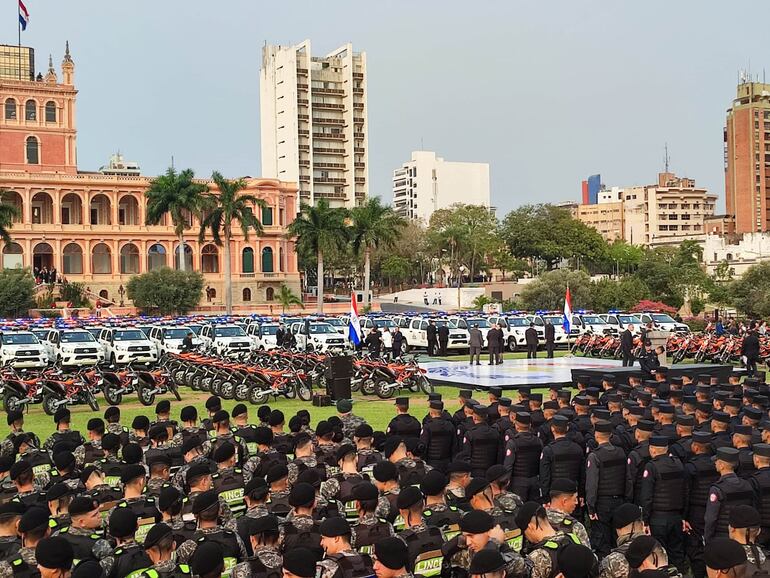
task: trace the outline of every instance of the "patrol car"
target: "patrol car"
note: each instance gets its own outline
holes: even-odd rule
[[[251,341],[245,332],[240,326],[232,324],[227,324],[223,325],[204,325],[199,336],[204,346],[209,349],[213,350],[220,355],[227,353],[249,353],[253,348]]]
[[[162,355],[168,352],[177,353],[181,351],[184,338],[192,331],[189,327],[183,326],[154,326],[149,329],[149,338],[154,344],[160,355]],[[194,336],[192,341],[195,348],[199,346],[203,343],[198,337]]]
[[[131,362],[146,363],[155,363],[158,359],[156,348],[144,332],[136,328],[103,328],[99,336],[99,341],[106,349],[106,357],[111,365],[123,365]]]
[[[406,348],[423,348],[427,349],[428,345],[427,336],[427,330],[429,323],[429,317],[416,317],[409,320],[408,326],[401,329],[401,331],[404,335]],[[467,352],[469,348],[469,334],[467,330],[454,328],[448,319],[443,318],[433,319],[437,327],[446,326],[449,328],[449,337],[447,345],[447,349],[453,351],[463,351]]]
[[[577,328],[581,334],[585,333],[604,334],[617,334],[617,329],[608,323],[597,314],[585,313],[581,313],[572,315],[571,327]]]
[[[689,332],[690,330],[689,326],[683,323],[678,322],[669,315],[661,312],[645,312],[638,315],[644,324],[652,322],[654,329],[659,331],[682,332]]]
[[[545,325],[548,320],[554,327],[554,343],[557,347],[561,345],[567,346],[568,342],[568,336],[564,329],[564,316],[560,314],[541,313],[534,316],[533,320],[539,332],[542,328],[543,334],[543,341],[545,333]],[[579,329],[570,327],[570,338],[575,339],[580,333]]]
[[[340,335],[334,327],[324,322],[309,322],[307,325],[303,322],[296,322],[291,325],[291,330],[295,337],[296,341],[296,347],[301,350],[307,349],[321,352],[325,352],[335,350],[341,351],[349,348],[349,342],[344,336]]]
[[[48,362],[48,355],[44,347],[40,342],[34,333],[26,331],[3,331],[0,335],[0,364],[21,368],[38,368],[45,367]]]
[[[249,335],[257,349],[268,351],[277,348],[280,344],[277,343],[276,334],[279,327],[279,323],[264,323],[259,325],[252,325],[249,329],[250,333]]]
[[[89,331],[81,329],[53,329],[48,332],[47,339],[52,345],[56,361],[63,367],[80,366],[92,366],[105,360],[104,356],[98,342]]]
[[[514,352],[520,349],[526,349],[526,338],[525,333],[533,321],[532,319],[524,315],[517,315],[493,316],[487,317],[490,324],[497,324],[501,327],[508,350]],[[538,333],[538,342],[544,342],[544,327],[535,327]]]
[[[477,324],[483,338],[483,347],[488,347],[488,342],[487,335],[492,326],[488,319],[483,317],[471,317],[453,316],[448,318],[452,326],[452,327],[469,331],[473,326]]]
[[[641,329],[644,324],[638,316],[632,314],[613,312],[605,314],[600,314],[600,317],[605,320],[606,323],[614,328],[618,333],[624,331],[628,325],[634,325],[633,333],[636,335],[640,334]]]

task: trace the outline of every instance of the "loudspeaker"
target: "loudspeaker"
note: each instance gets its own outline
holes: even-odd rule
[[[327,381],[328,386],[332,400],[336,401],[342,399],[352,399],[351,384],[350,376],[346,378],[335,378],[330,381]]]
[[[331,400],[328,395],[320,394],[313,394],[312,405],[318,407],[325,407],[331,405]]]
[[[353,358],[350,356],[344,355],[346,356],[332,356],[327,359],[327,378],[335,379],[346,378],[350,379],[353,375]]]

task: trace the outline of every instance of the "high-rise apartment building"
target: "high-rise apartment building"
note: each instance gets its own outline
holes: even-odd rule
[[[0,44],[0,79],[5,80],[12,80],[31,81],[35,80],[35,70],[34,49],[30,47]]]
[[[427,225],[434,211],[459,203],[490,207],[489,163],[450,162],[436,156],[436,152],[414,151],[411,159],[394,171],[393,178],[394,209],[400,216],[414,220],[421,220]]]
[[[735,233],[762,232],[770,230],[770,84],[746,81],[737,86],[737,95],[727,113],[724,137],[726,212],[735,220]]]
[[[268,45],[264,46],[260,82],[261,148],[262,172],[266,176],[299,183],[300,201],[313,204],[322,197],[335,207],[353,207],[368,196],[368,137],[366,71],[366,53],[355,53],[349,43],[322,57],[312,57],[310,40],[306,40],[300,44],[291,46]]]

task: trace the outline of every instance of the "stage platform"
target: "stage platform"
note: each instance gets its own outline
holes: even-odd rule
[[[622,367],[622,362],[618,360],[574,356],[570,357],[507,360],[501,365],[490,366],[486,360],[480,365],[472,365],[466,361],[426,361],[419,364],[427,370],[428,377],[434,385],[440,385],[480,389],[491,387],[501,387],[505,389],[516,389],[520,387],[546,387],[554,383],[569,386],[574,382],[576,376],[582,374],[590,376],[592,384],[600,384],[602,374],[611,373],[619,377],[630,374],[641,375],[639,367]],[[733,368],[729,365],[694,364],[669,365],[669,375],[691,375],[708,374],[718,376],[721,381],[726,381]]]
[[[701,364],[679,364],[667,366],[669,377],[687,375],[696,380],[698,375],[706,374],[712,376],[718,377],[721,383],[726,383],[730,374],[735,373],[741,375],[745,374],[745,371],[729,365]],[[638,365],[630,367],[619,367],[607,372],[597,368],[591,368],[587,369],[577,368],[572,368],[572,376],[574,380],[579,374],[588,375],[592,385],[599,385],[601,382],[601,378],[604,373],[612,373],[619,379],[624,379],[630,376],[637,376],[643,379],[650,379],[644,376]]]
[[[506,360],[503,364],[490,366],[485,359],[481,365],[472,365],[466,361],[427,361],[419,364],[427,370],[427,375],[433,384],[475,388],[498,387],[513,389],[524,386],[536,387],[545,387],[553,383],[568,384],[573,383],[572,371],[584,372],[590,370],[597,371],[599,375],[622,368],[622,361],[595,358],[573,357],[560,357],[551,359],[546,358]]]

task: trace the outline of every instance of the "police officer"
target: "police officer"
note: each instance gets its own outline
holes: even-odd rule
[[[670,562],[682,571],[685,557],[684,531],[689,529],[687,522],[683,520],[684,505],[688,502],[688,485],[685,480],[684,469],[678,458],[668,455],[669,439],[660,435],[651,437],[649,448],[651,459],[646,466],[642,478],[640,494],[640,504],[644,513],[644,518],[650,527],[652,535],[666,548]]]
[[[373,447],[373,439],[374,433],[372,428],[369,424],[365,423],[358,426],[354,431],[353,440],[356,446],[358,456],[357,467],[362,472],[365,468],[370,470],[375,464],[383,459],[382,454]],[[327,476],[324,472],[324,478]]]
[[[579,543],[577,538],[570,534],[565,534],[554,529],[548,520],[547,514],[542,505],[536,502],[530,501],[522,506],[516,516],[516,524],[521,530],[527,543],[530,544],[528,557],[532,565],[531,578],[549,578],[559,573],[560,569],[558,563],[557,552],[571,541],[575,543]]]
[[[703,561],[704,543],[703,539],[705,528],[705,510],[709,499],[711,486],[718,480],[720,476],[715,467],[711,454],[711,433],[696,431],[693,435],[693,440],[691,446],[692,455],[684,466],[689,488],[688,489],[689,500],[686,505],[685,518],[691,530],[685,534],[686,552],[694,578],[703,578],[707,572]]]
[[[761,571],[767,572],[768,563],[765,552],[759,546],[756,541],[760,532],[761,519],[758,511],[754,508],[750,506],[737,506],[730,512],[729,529],[729,538],[741,544],[745,550],[750,569],[748,575],[752,575],[754,572]]]
[[[56,444],[62,442],[66,442],[71,451],[86,442],[79,431],[70,430],[71,416],[70,410],[65,407],[61,407],[54,413],[54,422],[57,430],[49,436],[42,448],[51,452]]]
[[[759,443],[753,445],[753,459],[756,470],[751,477],[750,480],[755,493],[755,500],[760,517],[762,530],[758,542],[765,547],[770,544],[770,444]]]
[[[219,445],[214,452],[214,460],[217,464],[218,471],[212,475],[213,490],[226,502],[233,515],[238,517],[247,509],[244,500],[244,489],[246,482],[242,469],[236,466],[236,450],[233,444],[225,442]]]
[[[608,554],[614,543],[610,525],[613,511],[619,506],[631,498],[632,490],[631,480],[627,468],[626,457],[622,449],[611,444],[610,439],[612,428],[611,423],[601,419],[595,426],[595,435],[598,447],[588,455],[586,466],[586,504],[589,517],[592,521],[590,541],[600,558]]]
[[[487,422],[487,407],[477,403],[473,408],[473,425],[465,431],[462,447],[462,453],[469,461],[473,477],[483,477],[489,467],[498,462],[499,446],[499,435]]]
[[[325,551],[325,557],[318,563],[319,573],[319,578],[361,578],[373,575],[373,568],[371,558],[366,554],[360,554],[351,547],[351,529],[349,523],[344,518],[336,517],[326,518],[320,525],[321,545]]]
[[[617,536],[617,546],[606,556],[601,559],[600,566],[600,578],[627,578],[631,572],[626,554],[632,542],[638,537],[646,534],[641,507],[631,503],[625,503],[616,509],[612,516],[612,526]]]
[[[289,496],[289,503],[292,508],[291,514],[282,526],[281,547],[281,552],[285,555],[300,545],[311,549],[320,556],[322,552],[319,524],[313,517],[313,513],[316,503],[316,492],[312,485],[304,482],[297,482],[291,489]]]
[[[727,536],[729,517],[731,509],[738,505],[754,505],[754,495],[751,483],[747,480],[738,477],[735,473],[739,458],[739,453],[737,449],[730,447],[719,447],[716,452],[715,468],[721,477],[710,488],[704,519],[705,524],[704,539],[708,550],[709,542],[715,538]]]
[[[523,501],[520,496],[507,490],[510,485],[511,473],[503,464],[495,464],[488,469],[485,475],[486,479],[489,483],[493,498],[493,504],[504,512],[514,514],[523,505]]]
[[[174,534],[172,528],[163,522],[152,527],[145,538],[143,545],[152,563],[152,567],[139,574],[139,578],[182,578],[191,574],[190,567],[184,564],[178,565],[173,558],[175,547]]]
[[[35,551],[35,559],[37,564],[37,568],[29,568],[30,576],[35,575],[42,575],[42,571],[36,574],[34,570],[45,569],[48,576],[57,575],[66,576],[71,570],[73,562],[73,553],[71,548],[68,543],[59,537],[49,537],[41,540],[37,545]]]
[[[366,423],[365,419],[352,413],[353,405],[352,400],[346,399],[341,399],[336,402],[336,408],[342,423],[343,434],[347,439],[352,439],[357,428]]]
[[[100,560],[107,556],[112,551],[112,547],[100,532],[102,523],[98,502],[88,497],[80,496],[74,498],[69,507],[69,511],[71,518],[71,525],[60,529],[57,534],[66,540],[71,546],[74,553],[75,563],[85,560]]]
[[[132,509],[125,507],[114,509],[108,518],[110,534],[115,540],[117,545],[113,552],[101,561],[107,578],[120,578],[128,575],[135,571],[144,569],[152,566],[152,561],[148,556],[144,548],[136,542],[135,537],[138,527],[138,516]]]
[[[198,426],[198,410],[193,406],[184,406],[180,413],[180,418],[182,426],[172,439],[172,446],[181,448],[190,437],[195,437],[200,439],[202,443],[207,441],[207,434],[205,429]],[[208,454],[208,448],[203,452]]]
[[[411,455],[404,440],[398,437],[389,437],[385,443],[383,450],[383,455],[396,466],[398,472],[399,482],[401,486],[412,485],[418,484],[429,468],[422,460]],[[410,439],[407,443],[412,444],[416,443],[416,440]]]
[[[395,401],[396,410],[398,415],[391,420],[385,433],[390,436],[397,436],[406,439],[412,438],[419,439],[422,427],[419,421],[409,414],[409,397],[398,397]]]
[[[512,473],[511,490],[525,501],[540,499],[540,486],[539,481],[540,459],[543,449],[542,441],[531,431],[531,415],[527,412],[516,412],[515,427],[516,433],[507,442],[503,463]]]
[[[99,418],[91,418],[87,423],[88,436],[89,441],[76,448],[73,453],[79,466],[81,467],[93,464],[98,460],[104,457],[105,453],[101,447],[101,440],[105,432],[105,428],[104,421]]]
[[[638,504],[640,503],[641,480],[647,464],[651,458],[649,451],[649,441],[654,430],[654,423],[648,420],[639,419],[634,434],[637,444],[628,456],[628,466],[629,472],[633,485],[633,494],[634,502]]]
[[[397,504],[401,517],[404,521],[405,529],[397,535],[406,543],[409,552],[410,568],[414,569],[414,574],[420,574],[422,568],[434,568],[436,561],[436,556],[420,560],[421,565],[415,565],[420,555],[438,551],[438,558],[441,558],[440,550],[444,541],[443,536],[439,528],[427,525],[423,516],[424,502],[422,492],[416,486],[408,486],[401,491],[398,497]]]
[[[12,500],[21,502],[27,507],[37,506],[46,507],[45,492],[40,492],[34,484],[34,473],[31,464],[23,459],[15,463],[10,469],[10,475],[11,481],[15,484],[17,492],[17,496]]]
[[[15,556],[22,546],[17,531],[18,524],[22,515],[26,511],[26,507],[19,501],[11,501],[0,505],[0,560],[8,560]]]
[[[425,448],[425,459],[428,465],[445,472],[446,468],[455,452],[456,429],[453,423],[444,417],[444,405],[442,400],[430,400],[429,405],[429,418],[424,423],[420,439]]]
[[[573,480],[562,478],[554,478],[549,494],[550,500],[546,510],[549,522],[553,528],[566,534],[574,534],[583,545],[590,547],[590,541],[585,526],[572,515],[578,504],[578,495],[577,486]]]
[[[567,417],[562,415],[555,415],[551,420],[550,429],[554,440],[543,448],[542,455],[539,462],[540,483],[544,496],[549,496],[551,489],[551,481],[557,478],[573,480],[577,483],[581,497],[583,494],[585,470],[584,465],[584,452],[578,444],[568,438],[569,421]]]
[[[425,507],[423,511],[423,517],[427,525],[441,528],[445,528],[457,525],[463,513],[455,506],[446,504],[445,492],[448,480],[445,474],[438,470],[432,470],[426,473],[420,484],[420,488],[425,497]]]
[[[394,537],[389,537],[378,541],[374,546],[374,551],[376,558],[373,569],[377,578],[412,578],[412,574],[407,571],[409,561],[408,550],[403,541]]]
[[[377,489],[371,482],[363,481],[353,488],[352,493],[356,506],[358,516],[356,522],[351,525],[352,538],[350,543],[358,552],[371,554],[373,545],[383,539],[394,535],[393,526],[384,519],[379,519],[375,513],[378,503],[379,494]]]
[[[161,515],[157,508],[155,498],[144,494],[146,483],[146,471],[144,466],[137,464],[132,464],[125,467],[121,475],[121,482],[124,487],[124,498],[117,503],[113,510],[128,509],[133,511],[141,525],[142,534],[146,533],[150,526],[161,521]]]
[[[249,525],[249,549],[254,552],[243,565],[250,570],[248,576],[255,578],[281,578],[283,559],[278,549],[279,535],[279,526],[277,518],[271,514],[260,518],[252,519]],[[232,578],[237,578],[240,574],[234,570]]]

